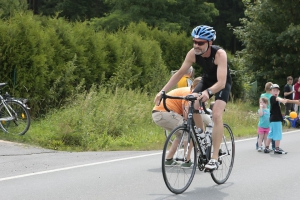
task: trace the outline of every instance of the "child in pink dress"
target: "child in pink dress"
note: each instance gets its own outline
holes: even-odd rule
[[[258,152],[263,152],[262,141],[264,141],[266,147],[266,145],[267,137],[270,130],[270,112],[268,108],[267,109],[268,103],[268,99],[264,97],[263,97],[259,99],[260,108],[258,111],[259,117],[260,115],[258,126],[258,136],[259,134],[258,143]]]

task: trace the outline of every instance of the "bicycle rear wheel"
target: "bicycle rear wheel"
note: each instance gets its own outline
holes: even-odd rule
[[[164,147],[162,157],[162,171],[164,180],[166,185],[170,191],[176,194],[183,193],[190,185],[192,181],[195,174],[196,169],[197,157],[197,152],[195,146],[196,142],[191,138],[190,146],[187,143],[187,138],[189,130],[184,126],[179,126],[172,131],[167,138]],[[192,163],[186,166],[185,162],[187,159],[187,152],[190,151],[190,159]],[[170,161],[166,161],[169,155],[173,159]]]
[[[28,110],[19,102],[15,100],[7,100],[6,102],[7,110],[4,105],[0,105],[0,126],[4,132],[19,135],[24,135],[28,130],[30,126],[30,116]],[[11,115],[9,113],[10,111]]]
[[[220,146],[219,153],[219,160],[218,158],[219,165],[218,169],[211,172],[211,176],[215,183],[220,184],[222,184],[226,182],[230,175],[233,167],[235,154],[235,148],[234,137],[231,128],[226,124],[224,124],[224,130],[222,142]]]

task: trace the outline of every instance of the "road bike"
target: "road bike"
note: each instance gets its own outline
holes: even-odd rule
[[[227,181],[231,173],[234,164],[235,148],[234,135],[229,125],[224,124],[224,130],[220,147],[218,148],[212,148],[212,140],[211,131],[202,132],[197,129],[193,120],[194,106],[194,102],[198,99],[192,95],[182,96],[168,96],[163,90],[162,95],[163,104],[166,110],[169,111],[166,105],[166,99],[168,98],[185,100],[190,102],[188,110],[187,119],[182,125],[177,127],[171,131],[167,138],[163,149],[162,160],[162,172],[164,181],[168,189],[175,194],[183,193],[191,184],[197,168],[197,166],[200,171],[209,172],[214,182],[221,185]],[[205,169],[205,166],[211,158],[212,152],[213,149],[219,149],[218,168],[214,170]],[[212,115],[212,111],[210,112],[205,108],[205,104],[200,101],[201,107],[206,114]],[[166,162],[168,153],[173,154],[173,160],[172,164]],[[190,158],[192,165],[188,167],[184,166],[183,163],[189,160],[188,158]],[[175,138],[177,142],[175,144]]]
[[[15,98],[11,97],[7,92],[3,96],[1,92],[3,88],[8,83],[0,83],[0,128],[6,133],[14,134],[19,135],[23,135],[29,130],[30,124],[30,119],[29,108],[26,103],[27,103],[27,99]]]

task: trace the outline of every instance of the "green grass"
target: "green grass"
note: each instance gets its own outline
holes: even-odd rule
[[[254,106],[250,105],[250,103],[244,102],[243,102],[239,100],[235,102],[229,102],[226,107],[225,113],[223,119],[224,123],[227,123],[231,128],[236,138],[237,137],[251,137],[256,135],[257,131],[257,126],[259,118],[257,114],[256,114],[258,109]]]
[[[157,126],[152,120],[151,115],[151,111],[153,107],[153,97],[138,91],[130,91],[123,89],[118,89],[114,91],[107,90],[106,88],[101,88],[97,90],[93,88],[88,94],[79,94],[65,107],[47,114],[45,118],[37,120],[33,120],[29,131],[23,136],[17,136],[0,132],[0,139],[25,143],[40,146],[44,148],[59,150],[70,151],[129,150],[145,150],[162,149],[165,138],[163,129]],[[224,116],[224,123],[226,123],[231,127],[236,138],[256,136],[258,117],[256,114],[258,108],[246,102],[238,101],[228,103]]]

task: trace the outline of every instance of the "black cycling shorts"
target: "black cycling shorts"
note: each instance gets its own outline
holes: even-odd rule
[[[215,100],[221,100],[226,102],[227,103],[229,99],[231,89],[231,85],[230,83],[226,83],[225,88],[215,94]],[[211,87],[215,83],[211,84],[208,83],[203,81],[203,78],[197,85],[193,91],[193,93],[198,93],[203,91]],[[210,99],[212,96],[213,95],[210,95]]]

